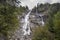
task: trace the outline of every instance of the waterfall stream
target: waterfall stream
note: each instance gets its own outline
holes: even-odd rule
[[[23,35],[30,35],[30,31],[31,33],[30,28],[29,26],[28,28],[29,24],[29,16],[31,12],[31,11],[25,16],[24,21],[24,23],[22,27],[24,27],[22,29],[24,33]]]
[[[27,36],[29,36],[31,32],[29,25],[29,16],[31,12],[30,10],[27,14],[26,16],[25,14],[24,20],[21,20],[25,22],[24,23],[22,27],[22,29],[23,35],[22,33],[23,37],[25,37],[25,38],[20,39],[22,40],[32,40],[30,39],[25,39],[26,37]]]

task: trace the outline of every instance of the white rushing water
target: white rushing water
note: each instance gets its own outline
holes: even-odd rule
[[[29,13],[25,16],[24,21],[23,30],[24,34],[22,35],[30,35],[31,30],[30,32],[29,21],[29,16],[31,12],[32,11],[28,12]]]
[[[31,12],[30,10],[25,16],[23,21],[22,19],[23,22],[24,20],[24,23],[22,27],[23,37],[29,36],[31,33],[31,31],[29,25],[29,16]],[[23,38],[22,38],[22,40],[27,40]]]
[[[42,23],[41,21],[42,25],[43,27],[45,23],[44,22],[42,17]]]
[[[45,23],[44,24],[43,17],[41,16],[44,16],[40,14],[41,19],[42,17],[41,23],[43,27]]]

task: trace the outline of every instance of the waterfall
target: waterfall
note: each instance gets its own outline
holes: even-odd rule
[[[45,23],[44,22],[42,17],[42,25],[43,27]]]
[[[43,27],[45,23],[44,24],[43,17],[41,16],[44,16],[40,14],[41,19],[42,17],[41,23]]]
[[[18,19],[20,19],[19,23],[20,22],[20,25],[19,25],[20,26],[15,33],[13,37],[13,39],[17,39],[17,40],[32,40],[32,36],[33,34],[32,34],[33,32],[32,32],[32,28],[34,26],[35,29],[35,26],[34,26],[35,24],[34,23],[32,24],[32,22],[30,22],[35,20],[36,22],[39,23],[40,25],[44,26],[45,23],[44,24],[43,15],[41,14],[36,13],[36,14],[32,14],[36,16],[34,18],[31,15],[30,13],[31,13],[31,11],[29,11],[27,14],[26,13],[23,13],[24,15],[20,18],[18,17]],[[32,19],[33,18],[34,20],[29,20],[29,18]],[[39,16],[38,18],[36,18],[37,16]],[[30,16],[32,17],[30,18]],[[30,25],[31,23],[32,25]],[[42,19],[40,20],[40,19]],[[39,20],[38,19],[39,19]]]
[[[44,15],[39,14],[41,15],[38,14],[37,9],[37,4],[36,6],[36,14],[42,18],[41,23],[42,26],[44,26],[45,22],[44,24],[43,17],[42,16]]]
[[[30,27],[28,27],[29,25],[29,16],[31,12],[31,11],[25,16],[24,20],[23,29],[24,34],[22,35],[30,35]],[[28,29],[28,30],[27,31],[27,29]]]
[[[24,20],[21,20],[25,22],[24,23],[22,27],[23,37],[25,36],[25,37],[30,35],[31,31],[29,25],[29,16],[31,12],[30,10],[27,14],[26,16],[25,14]],[[27,40],[23,38],[22,38],[21,40]]]

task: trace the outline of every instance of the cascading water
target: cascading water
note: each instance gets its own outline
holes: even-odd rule
[[[24,21],[24,23],[22,27],[22,29],[23,35],[22,33],[23,38],[20,39],[22,40],[32,40],[30,39],[25,39],[27,35],[28,36],[29,36],[31,32],[29,25],[29,16],[31,12],[30,10],[24,18],[25,19],[21,21]]]
[[[24,21],[23,30],[24,34],[22,35],[30,35],[30,27],[28,27],[29,25],[29,16],[31,12],[31,11],[25,16]],[[28,30],[27,31],[27,29],[28,29]]]
[[[42,26],[44,26],[45,22],[44,24],[43,17],[41,15],[42,20],[41,21]]]
[[[41,17],[42,21],[41,19],[41,25],[44,26],[45,22],[44,24],[43,17],[42,16],[44,15],[38,14],[37,9],[37,4],[36,6],[36,14]]]

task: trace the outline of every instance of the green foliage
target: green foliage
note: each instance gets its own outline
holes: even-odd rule
[[[8,40],[8,36],[14,33],[15,31],[19,26],[19,22],[18,15],[22,14],[22,12],[26,11],[26,8],[24,7],[16,8],[18,7],[12,6],[6,3],[6,5],[4,4],[0,4],[0,36],[1,34],[4,35],[7,39]]]
[[[36,28],[33,34],[33,39],[31,40],[54,40],[54,35],[48,31],[46,27],[39,27],[37,28]]]
[[[60,10],[59,13],[58,11],[56,15],[55,13],[54,20],[54,26],[55,36],[55,40],[60,40]]]
[[[6,5],[6,6],[1,4],[0,9],[0,33],[6,34],[7,35],[9,31],[13,31],[18,25],[18,23],[17,14],[13,12],[17,11],[14,9],[16,8],[9,6],[11,5]],[[11,12],[11,10],[12,10],[12,11]]]

